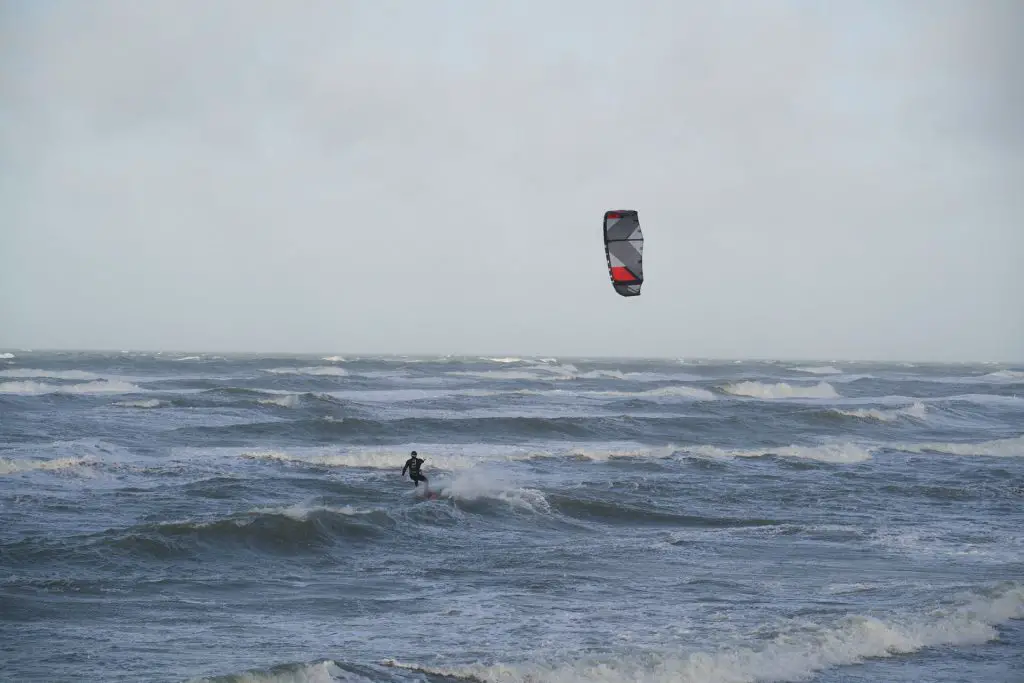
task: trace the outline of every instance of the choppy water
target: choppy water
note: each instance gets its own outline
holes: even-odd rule
[[[13,681],[608,681],[929,681],[1020,682],[1024,677],[1024,370],[1015,366],[543,359],[274,357],[165,354],[12,353],[0,355],[0,676]],[[412,448],[426,458],[424,470],[441,497],[425,501],[399,473]]]

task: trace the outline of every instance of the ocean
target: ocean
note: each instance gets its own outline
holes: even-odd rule
[[[308,356],[237,354],[34,352],[0,352],[0,680],[64,682],[153,681],[626,683],[775,681],[1007,683],[1024,681],[1024,366],[985,364],[539,358]],[[411,450],[419,452],[434,499],[400,473]]]

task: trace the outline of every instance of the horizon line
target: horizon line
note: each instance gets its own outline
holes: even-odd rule
[[[697,361],[760,362],[880,363],[906,363],[948,365],[987,364],[1000,364],[1017,365],[1024,364],[1024,360],[998,359],[947,359],[943,360],[907,357],[888,357],[790,356],[757,356],[753,355],[735,356],[688,355],[620,354],[581,354],[494,352],[371,352],[352,350],[291,351],[270,349],[256,350],[228,350],[188,348],[174,348],[56,347],[9,347],[1,346],[0,353],[84,353],[107,354],[146,354],[157,355],[170,354],[299,357],[335,355],[368,358],[390,358],[394,357],[423,358],[517,358],[528,359],[557,358],[579,360],[624,360],[685,362],[689,359]]]

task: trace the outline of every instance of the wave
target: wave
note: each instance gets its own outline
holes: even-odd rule
[[[1014,383],[1024,382],[1024,371],[1010,370],[1001,370],[988,373],[982,377],[992,380],[999,381],[1004,381]]]
[[[78,370],[65,370],[61,371],[36,369],[32,368],[16,368],[0,371],[0,376],[5,377],[30,378],[42,378],[72,380],[83,380],[88,381],[101,379],[94,373]]]
[[[6,352],[4,353],[0,353],[0,359],[12,359],[16,356],[12,353]]]
[[[682,385],[675,385],[636,392],[614,391],[602,391],[578,392],[582,395],[638,398],[679,397],[702,401],[718,400],[717,396],[709,390],[697,387]]]
[[[838,464],[852,464],[866,461],[872,458],[873,449],[852,443],[836,443],[811,446],[792,445],[781,447],[767,447],[752,449],[726,449],[709,445],[686,447],[680,450],[697,456],[715,458],[759,457],[774,456]]]
[[[278,665],[268,669],[251,669],[241,673],[188,679],[185,683],[331,683],[344,681],[348,683],[373,682],[375,678],[358,673],[359,667],[345,667],[333,660],[327,659],[310,663],[294,663]]]
[[[282,367],[266,369],[263,371],[274,374],[289,374],[319,376],[346,376],[350,373],[343,368],[335,366],[312,366],[310,367]]]
[[[8,382],[0,383],[0,394],[40,395],[47,394],[85,394],[108,393],[145,393],[145,390],[131,383],[117,380],[99,380],[81,384],[67,385],[56,385],[33,381]]]
[[[288,394],[273,398],[260,399],[256,402],[262,405],[276,405],[281,407],[293,409],[298,407],[300,399],[300,394]]]
[[[254,404],[290,408],[297,408],[305,401],[333,406],[348,407],[349,403],[334,392],[300,392],[272,389],[254,389],[239,387],[224,386],[200,391],[190,394],[190,397],[180,397],[173,399],[172,403],[185,407],[199,407],[208,406],[214,403],[219,406],[224,406],[225,402],[239,406]]]
[[[573,458],[598,462],[604,462],[615,459],[635,458],[642,459],[664,459],[673,456],[677,449],[672,445],[659,448],[642,448],[603,449],[597,450],[581,447],[572,448],[568,450],[568,456]]]
[[[991,394],[961,394],[953,396],[941,397],[930,400],[935,401],[964,402],[985,406],[988,405],[996,405],[1020,407],[1024,404],[1024,396]]]
[[[333,396],[363,403],[387,403],[442,399],[454,397],[471,397],[528,396],[561,397],[572,399],[579,397],[645,399],[678,397],[700,401],[718,400],[719,396],[706,389],[685,385],[671,385],[648,390],[634,391],[613,390],[599,391],[559,389],[536,389],[514,388],[485,389],[477,388],[447,389],[399,389],[335,391],[326,392]]]
[[[332,356],[323,357],[321,360],[328,362],[338,362],[336,363],[346,362],[346,359],[341,356],[336,355]]]
[[[797,385],[791,385],[787,383],[766,384],[756,381],[746,381],[727,385],[722,389],[727,393],[734,395],[764,399],[809,398],[838,398],[839,395],[831,384],[823,381],[811,386]]]
[[[495,417],[473,418],[403,418],[380,420],[357,417],[334,417],[284,421],[247,422],[224,426],[179,427],[175,432],[209,438],[214,437],[257,439],[300,434],[304,440],[312,439],[318,442],[337,443],[342,439],[349,439],[349,444],[412,439],[427,436],[436,440],[439,436],[453,443],[482,438],[533,439],[572,439],[621,438],[626,434],[639,436],[660,423],[667,427],[692,424],[689,420],[642,418],[581,418]]]
[[[698,379],[690,375],[642,372],[625,372],[615,369],[597,369],[582,371],[573,364],[554,364],[554,358],[551,363],[536,364],[509,370],[470,370],[452,371],[445,374],[452,376],[487,380],[510,381],[554,381],[599,380],[603,379],[644,382],[648,382]],[[521,359],[513,359],[518,362],[528,362]],[[512,359],[505,359],[511,363]]]
[[[615,500],[586,499],[567,495],[553,495],[549,497],[551,505],[558,513],[574,519],[632,526],[636,525],[726,529],[771,526],[779,525],[779,521],[757,518],[742,518],[690,515],[644,507]]]
[[[342,506],[312,505],[302,503],[279,507],[260,508],[253,510],[252,514],[284,515],[297,521],[309,521],[312,516],[321,513],[331,513],[350,516],[375,514],[375,510],[347,505]]]
[[[887,553],[919,558],[941,559],[947,561],[979,563],[990,563],[999,565],[1018,564],[1024,543],[1018,534],[992,533],[992,529],[984,525],[976,525],[969,534],[949,533],[949,528],[930,528],[924,524],[911,528],[882,528],[873,532],[867,540],[869,544],[881,548]],[[929,496],[947,501],[965,499],[967,492],[960,490],[946,489],[939,492],[930,487],[926,491]],[[997,496],[1004,499],[1012,500],[1019,497],[1019,492],[1015,495],[1012,490],[994,490],[987,492],[987,497]]]
[[[918,401],[907,407],[893,410],[884,410],[872,408],[868,409],[858,409],[850,410],[830,409],[830,412],[844,416],[888,422],[893,422],[903,418],[909,418],[921,421],[927,419],[927,408],[922,402]]]
[[[787,446],[750,449],[727,449],[711,445],[653,447],[631,444],[608,448],[568,445],[563,448],[547,449],[509,446],[504,448],[488,444],[469,444],[460,451],[452,451],[452,446],[441,443],[436,451],[427,445],[387,448],[364,447],[337,452],[333,449],[249,450],[231,451],[244,459],[304,466],[394,470],[400,471],[411,448],[416,448],[421,458],[426,458],[424,473],[446,473],[485,469],[491,465],[504,462],[520,462],[548,459],[564,459],[604,463],[615,460],[664,460],[680,454],[711,458],[783,457],[841,464],[862,462],[871,459],[874,449],[851,443],[838,443],[810,446]]]
[[[393,470],[399,472],[409,455],[409,449],[368,449],[347,451],[343,453],[316,451],[309,452],[297,451],[290,452],[279,450],[245,451],[239,454],[241,458],[310,466]],[[425,459],[424,473],[430,478],[430,470],[439,470],[448,472],[469,469],[490,461],[527,460],[536,456],[531,452],[504,452],[476,455],[461,453],[447,453],[431,454],[419,446],[419,456]]]
[[[791,369],[794,371],[811,374],[822,375],[843,374],[843,371],[831,366],[812,366],[808,367],[796,367]]]
[[[946,455],[1000,457],[1024,457],[1024,435],[1013,438],[1000,439],[974,443],[926,443],[894,445],[890,446],[896,450],[911,453],[933,453]]]
[[[65,457],[45,460],[20,460],[5,458],[0,458],[0,475],[9,475],[35,471],[59,472],[73,470],[83,467],[94,466],[98,464],[97,459],[90,457]]]
[[[248,512],[204,521],[189,519],[141,525],[122,530],[104,532],[94,541],[139,555],[159,557],[190,555],[205,548],[220,552],[230,548],[246,551],[277,554],[318,553],[342,540],[349,542],[373,538],[395,527],[396,523],[383,511],[359,509],[352,506],[318,506],[295,505],[286,507],[254,509]]]
[[[452,479],[439,478],[431,486],[431,490],[437,492],[441,497],[458,501],[463,504],[481,501],[496,502],[515,509],[538,514],[551,514],[551,506],[544,494],[536,489],[521,486],[506,473],[490,468],[477,468],[460,473]]]
[[[150,399],[146,400],[124,401],[115,402],[111,405],[122,407],[150,409],[167,405],[165,402],[157,399]]]
[[[597,680],[607,683],[629,683],[642,680],[651,683],[732,683],[739,681],[805,681],[820,671],[945,645],[979,645],[999,638],[996,626],[1024,617],[1024,587],[1013,581],[989,591],[966,595],[956,604],[941,605],[925,612],[892,613],[881,616],[863,614],[828,620],[785,620],[771,628],[778,635],[755,644],[740,642],[711,651],[673,650],[630,652],[620,655],[566,659],[549,663],[522,662],[518,663],[480,664],[450,668],[410,664],[388,659],[380,663],[425,674],[488,683],[552,681],[558,683]]]
[[[450,376],[489,380],[528,381],[563,381],[575,379],[579,373],[578,369],[571,365],[537,365],[515,370],[452,371],[445,374]]]

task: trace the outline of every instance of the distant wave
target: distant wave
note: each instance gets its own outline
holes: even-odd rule
[[[832,385],[823,381],[813,386],[793,385],[786,383],[767,384],[755,381],[745,381],[727,385],[722,389],[727,393],[734,395],[764,399],[809,398],[838,398],[839,396]]]
[[[315,366],[311,367],[301,367],[297,368],[287,367],[280,367],[263,370],[266,372],[276,374],[286,374],[309,375],[316,376],[320,375],[327,376],[346,376],[349,374],[346,369],[335,366]]]
[[[691,431],[698,425],[697,418],[690,416],[639,416],[613,415],[586,417],[464,417],[455,412],[451,417],[398,417],[390,419],[374,419],[356,416],[337,416],[241,423],[223,426],[183,426],[173,431],[189,439],[224,439],[229,443],[254,439],[300,439],[311,444],[327,443],[343,445],[386,444],[406,442],[411,439],[447,442],[453,444],[476,442],[481,439],[507,443],[541,440],[567,440],[574,441],[607,440],[617,441],[630,440],[672,439]]]
[[[0,359],[12,359],[16,356],[12,353],[6,352],[4,353],[0,353]]]
[[[696,456],[719,458],[754,457],[774,456],[839,464],[849,464],[863,462],[872,459],[872,449],[853,443],[830,444],[809,446],[794,445],[779,447],[766,447],[750,449],[727,449],[709,445],[689,447],[682,449]]]
[[[66,385],[55,385],[33,381],[9,382],[0,384],[0,394],[16,394],[29,395],[52,394],[85,394],[108,393],[146,393],[143,389],[131,383],[115,380],[100,380],[82,384]]]
[[[322,358],[321,360],[328,362],[345,362],[346,360],[344,357],[336,355]]]
[[[1024,371],[1008,370],[1000,370],[984,375],[983,377],[993,380],[1013,383],[1024,382]]]
[[[30,378],[42,378],[72,380],[97,380],[101,378],[94,373],[77,370],[45,370],[29,368],[14,368],[0,371],[0,376],[5,377]]]
[[[239,456],[246,459],[270,461],[292,464],[332,467],[379,469],[399,471],[408,455],[408,450],[386,449],[360,450],[349,450],[342,452],[306,451],[297,449],[293,451],[281,450],[269,450],[245,451]],[[420,457],[425,457],[424,473],[429,477],[431,471],[440,470],[449,472],[469,469],[490,461],[509,460],[526,460],[533,456],[529,453],[506,453],[474,455],[451,453],[432,454],[421,449]]]
[[[481,379],[514,381],[518,380],[525,381],[561,381],[574,379],[578,376],[579,372],[575,366],[567,364],[563,365],[549,365],[535,365],[513,370],[476,370],[452,371],[445,373],[451,376]]]
[[[600,449],[585,447],[573,447],[568,452],[569,456],[580,459],[602,462],[613,459],[632,458],[646,458],[661,459],[671,457],[677,450],[672,446],[667,446],[660,448],[642,448]]]
[[[791,368],[795,371],[811,374],[821,375],[842,374],[842,371],[832,366],[812,366],[810,367],[799,367]]]
[[[359,412],[350,402],[329,392],[297,392],[269,389],[252,389],[241,387],[226,386],[182,393],[175,390],[173,398],[167,398],[166,402],[179,408],[203,408],[214,409],[228,407],[244,408],[258,406],[266,406],[270,408],[279,408],[297,409],[303,407],[327,409],[333,412],[344,410],[346,414]]]
[[[617,397],[642,399],[646,398],[669,397],[680,397],[703,401],[715,400],[720,398],[707,389],[682,385],[673,385],[653,389],[635,392],[621,391],[591,391],[573,392],[580,395]]]

